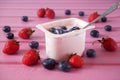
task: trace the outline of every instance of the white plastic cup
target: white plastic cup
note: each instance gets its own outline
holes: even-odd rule
[[[69,19],[64,19],[58,20],[51,22],[40,24],[39,23],[36,27],[44,32],[45,32],[46,52],[47,57],[55,59],[57,61],[62,61],[68,59],[68,57],[71,53],[72,54],[76,53],[81,56],[83,55],[83,52],[85,48],[86,31],[86,30],[96,27],[92,25],[85,29],[81,29],[88,24],[88,23],[82,20],[75,18],[67,18]],[[79,30],[74,30],[74,31],[62,34],[54,34],[50,32],[49,33],[49,28],[54,27],[58,27],[61,26],[66,26],[69,27],[67,28],[72,27],[76,26],[82,28]]]

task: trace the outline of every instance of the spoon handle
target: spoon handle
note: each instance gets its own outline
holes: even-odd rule
[[[84,27],[82,28],[84,29],[91,25],[103,17],[109,14],[120,7],[120,2],[118,2],[116,3],[108,9],[102,14],[95,19]]]

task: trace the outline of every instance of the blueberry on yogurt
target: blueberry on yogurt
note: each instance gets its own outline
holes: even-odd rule
[[[67,30],[67,27],[65,26],[60,26],[60,29]]]
[[[57,34],[63,34],[65,32],[61,29],[56,29],[54,33]]]
[[[76,30],[80,30],[80,28],[76,26],[75,26],[71,28],[70,27],[70,31]]]
[[[54,33],[56,29],[56,28],[53,27],[48,30],[53,33]]]

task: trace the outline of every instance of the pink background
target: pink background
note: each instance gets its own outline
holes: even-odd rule
[[[96,28],[94,29],[99,30],[100,34],[100,38],[92,38],[89,34],[91,30],[90,29],[87,33],[86,40],[86,48],[85,52],[86,52],[87,49],[92,48],[96,50],[97,52],[96,58],[90,59],[92,58],[87,58],[85,53],[84,53],[83,61],[84,59],[84,64],[83,68],[77,69],[72,68],[71,72],[66,73],[59,71],[56,67],[56,69],[51,71],[44,69],[40,61],[37,65],[31,66],[26,66],[21,63],[22,56],[23,56],[25,51],[29,49],[28,43],[33,40],[39,41],[40,46],[39,49],[42,60],[46,58],[45,51],[45,42],[44,33],[39,30],[35,27],[38,24],[50,21],[71,17],[79,18],[84,20],[87,21],[89,15],[94,12],[96,11],[100,14],[104,12],[107,9],[114,3],[120,0],[0,0],[0,50],[0,80],[120,80],[120,37],[119,39],[120,32],[120,9],[118,9],[109,15],[107,16],[108,20],[106,23],[98,22],[100,23],[95,23]],[[12,29],[12,31],[15,35],[15,39],[16,39],[21,42],[20,43],[20,49],[17,54],[13,55],[6,55],[2,53],[2,49],[7,39],[6,39],[5,35],[7,35],[2,31],[2,27],[5,25],[10,25]],[[113,38],[117,41],[118,45],[119,46],[117,51],[115,52],[108,52],[101,48],[100,44],[99,44],[92,45],[92,42],[96,40],[100,39],[104,36],[109,36]],[[51,8],[55,10],[56,15],[55,19],[48,19],[47,17],[43,18],[38,18],[36,14],[37,10],[40,8],[45,8],[47,7]],[[20,39],[18,36],[18,31],[24,27],[31,27],[35,30],[36,30],[32,37],[28,40]],[[110,24],[113,28],[112,32],[107,32],[104,30],[104,26]],[[29,17],[29,22],[22,22],[20,17],[25,15]],[[73,15],[67,16],[64,13],[66,9],[70,9]],[[85,16],[83,17],[79,17],[78,14],[79,11],[83,11],[85,12]]]

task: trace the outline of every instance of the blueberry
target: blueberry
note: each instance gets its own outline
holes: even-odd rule
[[[80,30],[80,28],[76,26],[74,27],[73,27],[69,30],[71,31],[76,30]]]
[[[61,29],[66,30],[67,30],[67,27],[65,26],[60,26]]]
[[[12,33],[7,33],[6,37],[9,39],[13,39],[14,38],[14,34]]]
[[[112,30],[112,26],[111,25],[107,25],[103,28],[107,31],[111,31]]]
[[[54,33],[56,29],[56,28],[53,27],[48,30],[53,33]]]
[[[37,49],[39,47],[39,43],[36,41],[31,41],[29,44],[30,48],[35,49]]]
[[[68,30],[63,30],[63,33],[68,33],[70,31]]]
[[[28,20],[28,16],[22,16],[22,21],[27,22]]]
[[[61,29],[56,29],[54,33],[57,34],[63,34],[65,32]]]
[[[65,72],[69,72],[71,68],[71,65],[66,61],[62,61],[58,63],[58,69]]]
[[[108,18],[105,17],[101,18],[102,23],[103,22],[106,22],[108,20],[106,19]]]
[[[71,10],[67,9],[66,11],[65,9],[65,14],[67,15],[71,15]]]
[[[84,16],[84,12],[82,11],[80,11],[79,14],[79,16]]]
[[[55,60],[51,58],[46,58],[48,59],[44,59],[42,63],[42,64],[44,67],[45,68],[49,70],[53,70],[55,67],[56,61]]]
[[[94,37],[99,37],[99,31],[95,30],[92,30],[90,33],[91,36]]]
[[[53,33],[54,33],[56,29],[56,28],[53,27],[48,30]]]
[[[9,26],[4,26],[3,29],[4,32],[10,32],[11,31],[11,27]]]
[[[96,51],[93,49],[88,49],[86,53],[87,57],[88,57],[92,58],[96,56]]]

